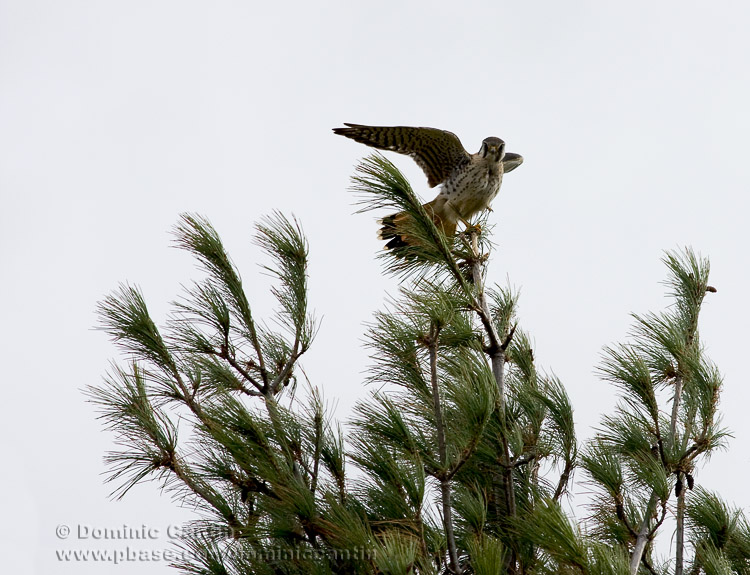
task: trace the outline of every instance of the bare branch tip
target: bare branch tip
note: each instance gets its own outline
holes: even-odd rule
[[[513,337],[518,326],[518,325],[519,324],[515,323],[510,330],[508,334],[503,342],[500,347],[503,352],[506,350],[510,343]]]

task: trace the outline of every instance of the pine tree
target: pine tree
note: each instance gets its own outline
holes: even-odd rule
[[[629,571],[636,573],[641,563],[649,572],[665,572],[669,566],[654,566],[649,556],[654,537],[670,511],[671,500],[676,499],[674,513],[676,518],[674,574],[684,573],[685,521],[687,517],[705,517],[707,511],[700,509],[713,504],[724,506],[701,490],[688,502],[687,492],[694,489],[694,471],[699,462],[724,445],[727,432],[719,427],[717,411],[722,381],[719,371],[706,356],[699,338],[698,319],[705,294],[717,290],[708,284],[709,266],[707,260],[700,258],[689,248],[680,253],[668,252],[663,260],[669,271],[667,283],[674,304],[661,314],[635,315],[631,342],[607,349],[599,370],[603,378],[613,383],[620,390],[621,400],[614,413],[603,418],[601,428],[582,457],[582,463],[598,493],[593,505],[595,533],[603,539],[631,550]],[[700,549],[711,547],[708,541],[694,540],[693,545],[696,551],[692,572],[708,568],[701,556],[706,553]],[[723,555],[719,547],[713,546],[718,558]],[[695,522],[693,532],[700,532],[701,526]]]
[[[408,213],[414,244],[383,252],[386,272],[401,277],[401,292],[374,319],[365,334],[373,356],[368,377],[375,390],[357,404],[347,433],[326,413],[319,389],[299,385],[299,360],[311,345],[318,325],[307,304],[307,243],[298,223],[276,213],[256,226],[256,241],[269,255],[278,309],[271,323],[256,319],[239,273],[208,220],[184,214],[174,231],[177,245],[195,255],[207,275],[178,298],[164,330],[155,326],[139,289],[125,284],[99,304],[102,327],[126,353],[127,364],[114,366],[103,383],[87,391],[120,448],[106,457],[117,498],[142,481],[153,480],[200,511],[194,525],[186,533],[176,568],[191,574],[297,573],[470,574],[521,573],[684,573],[747,573],[750,556],[750,530],[743,514],[694,482],[694,467],[726,439],[716,414],[722,377],[705,356],[698,337],[698,315],[708,286],[708,263],[689,250],[665,255],[674,306],[664,313],[636,317],[631,343],[606,349],[599,373],[619,388],[622,401],[579,455],[570,401],[560,380],[537,369],[529,335],[518,325],[518,293],[509,287],[487,286],[487,267],[492,250],[486,220],[451,239],[437,229],[401,173],[386,158],[375,154],[361,163],[353,183],[364,210],[385,208]],[[578,466],[595,489],[591,516],[584,530],[560,506]],[[652,541],[670,512],[677,517],[675,563],[657,562]]]

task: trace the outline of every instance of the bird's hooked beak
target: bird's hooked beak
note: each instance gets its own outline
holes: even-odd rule
[[[505,143],[498,138],[493,137],[491,138],[487,138],[483,143],[482,155],[486,158],[489,157],[500,162],[505,154]]]
[[[487,155],[493,158],[497,161],[501,161],[504,155],[504,145],[488,145],[488,153]]]

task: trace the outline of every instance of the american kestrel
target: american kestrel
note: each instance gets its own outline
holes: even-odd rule
[[[423,205],[427,212],[448,237],[453,237],[459,220],[465,224],[476,214],[488,208],[491,202],[498,194],[504,173],[510,172],[524,161],[519,154],[506,153],[504,141],[496,137],[485,138],[478,154],[470,154],[465,150],[457,136],[451,132],[433,128],[396,126],[392,127],[370,126],[346,123],[346,127],[333,129],[334,133],[345,136],[375,148],[393,151],[411,156],[426,174],[430,188],[443,184],[436,198]],[[388,240],[386,248],[396,248],[415,243],[401,231],[408,215],[402,212],[382,218],[379,239]]]

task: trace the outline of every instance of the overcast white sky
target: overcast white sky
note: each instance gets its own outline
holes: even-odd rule
[[[329,131],[343,122],[432,126],[455,131],[470,152],[477,151],[483,138],[494,134],[526,158],[523,166],[506,177],[492,216],[500,248],[490,268],[490,280],[522,287],[521,324],[533,335],[539,365],[560,375],[572,398],[582,440],[614,401],[611,389],[592,375],[602,346],[624,338],[630,314],[664,307],[662,250],[688,244],[711,258],[716,294],[706,299],[702,327],[704,342],[725,376],[724,423],[735,433],[728,452],[717,455],[696,481],[748,508],[747,477],[750,472],[747,363],[748,335],[748,135],[750,131],[750,8],[746,2],[505,2],[257,2],[0,0],[0,230],[3,390],[0,550],[7,573],[168,573],[165,562],[132,562],[116,567],[57,561],[55,549],[125,547],[124,543],[77,540],[78,525],[112,529],[125,524],[159,529],[155,542],[123,542],[138,550],[168,548],[167,528],[193,516],[149,484],[134,489],[123,502],[109,502],[102,478],[104,452],[113,447],[79,390],[99,380],[117,351],[101,332],[94,331],[94,304],[124,279],[142,286],[154,316],[162,321],[181,284],[199,276],[188,256],[170,247],[169,230],[181,212],[198,212],[213,221],[238,265],[259,314],[268,312],[267,279],[258,272],[259,252],[250,243],[253,222],[275,208],[299,216],[311,244],[311,303],[323,320],[319,336],[303,365],[343,418],[365,392],[362,373],[367,361],[360,340],[364,325],[398,284],[381,276],[373,215],[355,215],[347,185],[354,165],[369,150]],[[430,198],[424,176],[408,157],[394,156],[421,195]],[[54,534],[60,524],[75,530],[65,541]]]

